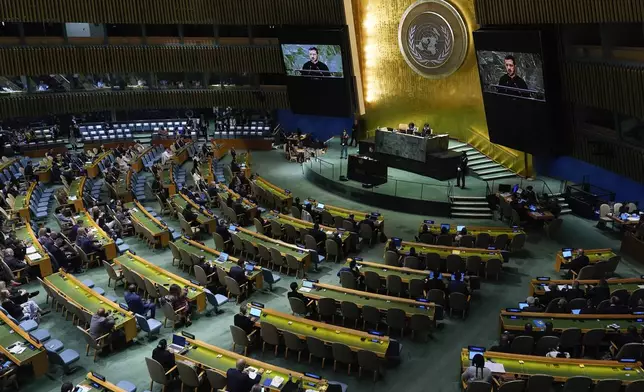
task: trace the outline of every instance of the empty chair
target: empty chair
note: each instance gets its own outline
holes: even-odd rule
[[[352,272],[347,271],[343,271],[341,272],[340,273],[340,282],[342,287],[355,290],[356,288],[356,280]]]
[[[496,280],[498,280],[502,267],[502,261],[499,259],[489,259],[485,264],[485,277],[487,280],[489,276],[495,276]]]
[[[429,253],[425,255],[426,269],[428,270],[437,271],[441,271],[441,256],[437,253]]]
[[[427,299],[431,302],[444,306],[445,304],[445,293],[443,290],[437,289],[430,289],[427,295]]]
[[[515,380],[511,381],[505,382],[499,387],[498,392],[523,392],[525,388],[526,381],[524,380]]]
[[[619,392],[621,388],[622,381],[617,379],[604,379],[598,381],[593,390],[593,392]]]
[[[206,368],[206,376],[211,386],[211,391],[217,391],[226,389],[227,383],[227,377],[219,372],[212,369]]]
[[[559,342],[559,337],[555,336],[543,336],[537,340],[536,344],[534,348],[534,355],[539,356],[544,356],[553,349],[557,349]]]
[[[387,275],[386,284],[387,291],[387,295],[392,295],[401,296],[404,291],[401,277],[397,275]]]
[[[506,249],[508,242],[508,234],[503,233],[496,236],[494,242],[494,247],[497,249],[502,250]]]
[[[240,346],[244,349],[243,353],[245,357],[251,344],[251,336],[255,334],[255,329],[249,334],[247,335],[245,331],[239,327],[233,325],[229,326],[233,341],[233,350],[234,352],[238,344]]]
[[[391,266],[399,266],[399,255],[395,252],[391,251],[387,251],[385,254],[385,264]]]
[[[482,232],[477,235],[475,246],[477,248],[483,249],[487,249],[489,247],[490,241],[490,234],[485,232]]]
[[[466,236],[462,236],[459,241],[459,246],[461,247],[465,247],[470,248],[474,247],[475,237],[471,235],[464,235]]]
[[[415,269],[420,269],[420,262],[417,256],[406,256],[404,260],[404,264],[402,265],[406,268]]]
[[[269,290],[272,291],[273,285],[273,284],[278,282],[282,279],[279,275],[273,274],[271,270],[266,268],[262,268],[262,272],[264,283],[269,285]]]
[[[417,299],[419,298],[423,299],[425,298],[424,287],[425,289],[425,284],[424,280],[418,279],[411,279],[409,282],[408,289],[409,297],[413,299]]]
[[[387,331],[388,337],[391,333],[391,329],[399,329],[401,333],[401,336],[404,336],[404,330],[406,322],[406,315],[404,311],[398,308],[389,308],[386,315]]]
[[[325,360],[328,358],[332,358],[332,352],[330,348],[322,341],[318,339],[313,337],[307,336],[306,339],[307,349],[309,352],[309,363],[310,365],[313,356],[317,357],[322,359],[322,368],[324,368]]]
[[[588,265],[580,269],[579,273],[576,278],[578,280],[587,280],[594,279],[595,277],[596,267],[592,265]]]
[[[588,377],[584,376],[575,376],[568,378],[563,387],[563,392],[585,392],[590,391],[592,384],[592,379]]]
[[[534,342],[534,338],[531,336],[518,336],[512,341],[511,348],[511,352],[517,354],[527,355],[531,355],[533,350]]]
[[[463,320],[466,317],[469,305],[467,297],[463,294],[459,292],[450,293],[449,297],[450,317],[452,316],[453,311],[461,312]]]
[[[476,255],[473,255],[468,257],[466,262],[465,269],[467,271],[472,275],[479,275],[481,268],[482,262],[481,257]]]
[[[451,254],[446,257],[446,264],[447,272],[451,273],[464,271],[465,267],[465,265],[461,256],[453,254]]]
[[[270,323],[262,322],[261,325],[261,336],[263,341],[262,346],[262,352],[264,352],[266,343],[275,347],[274,352],[277,357],[278,348],[280,344],[280,338],[279,333],[276,327]]]
[[[532,375],[528,380],[527,385],[526,392],[539,392],[550,391],[551,389],[554,378],[549,375],[542,375],[538,374],[536,375]]]
[[[356,304],[352,302],[346,301],[342,301],[340,305],[342,315],[343,319],[343,326],[346,320],[353,320],[354,324],[353,328],[357,328],[358,322],[360,318],[360,311]]]
[[[341,343],[332,343],[332,350],[334,362],[334,371],[336,371],[338,362],[348,365],[348,373],[350,376],[351,369],[351,365],[356,363],[356,357],[349,347]]]
[[[297,351],[298,355],[298,363],[300,362],[301,356],[302,351],[306,349],[307,345],[305,341],[302,341],[299,337],[292,333],[287,331],[282,331],[282,335],[284,339],[285,347],[285,359],[287,359],[289,350]]]
[[[293,297],[289,297],[291,298],[288,298],[291,309],[293,314],[296,315],[306,316],[309,312],[308,313],[307,305],[299,298]]]
[[[176,365],[178,372],[182,385],[182,391],[184,385],[194,389],[195,392],[197,391],[199,387],[203,382],[205,374],[203,370],[199,374],[196,367],[185,362],[181,361],[177,361]]]
[[[66,349],[60,353],[55,351],[47,350],[47,353],[49,360],[52,364],[61,366],[63,370],[64,374],[69,374],[73,372],[77,367],[70,367],[73,363],[77,362],[80,358],[80,354],[72,349]]]
[[[436,240],[436,244],[438,245],[445,246],[452,246],[453,244],[452,236],[447,234],[445,235],[439,235]]]
[[[374,330],[377,330],[380,322],[382,321],[382,317],[380,312],[378,308],[373,307],[371,306],[365,305],[362,307],[363,329],[366,329],[367,323],[374,326]]]
[[[161,363],[151,358],[146,357],[145,360],[149,375],[151,379],[150,386],[150,390],[153,390],[153,386],[155,382],[163,386],[163,390],[165,390],[166,386],[169,385],[172,380],[171,374],[173,370],[166,371]]]
[[[327,257],[329,261],[333,258],[334,258],[336,263],[342,256],[342,253],[338,246],[338,245],[335,241],[331,239],[327,239],[325,242],[325,246]]]
[[[317,301],[318,309],[318,315],[320,320],[331,317],[333,323],[335,321],[335,316],[337,313],[337,309],[336,304],[334,299],[330,298],[321,298]]]
[[[632,382],[626,386],[625,391],[626,392],[643,392],[644,390],[644,380],[638,380]]]
[[[640,343],[628,343],[623,345],[613,359],[618,361],[622,359],[634,359],[639,360],[641,357],[642,349],[644,346],[644,344]]]
[[[426,342],[428,338],[428,335],[431,329],[432,323],[431,319],[427,315],[419,314],[413,314],[410,319],[410,328],[412,332],[412,338],[414,338],[416,333],[418,333],[422,335],[424,341]]]
[[[581,329],[577,328],[568,328],[563,330],[560,337],[559,346],[562,349],[560,350],[569,352],[573,357],[581,343],[581,335],[582,337]]]
[[[493,390],[491,384],[485,381],[473,381],[467,385],[466,392],[490,392]]]
[[[362,369],[374,372],[373,373],[373,378],[374,382],[376,381],[378,376],[380,372],[380,360],[376,354],[372,351],[360,350],[357,353],[357,358],[359,369],[359,378],[362,374]]]
[[[594,350],[594,357],[596,358],[599,353],[599,347],[602,343],[606,333],[605,329],[602,328],[598,329],[592,329],[586,332],[583,336],[581,344],[582,344],[582,351],[581,356],[587,355],[589,350]]]
[[[161,331],[162,323],[154,318],[149,319],[145,319],[147,318],[138,314],[135,314],[137,324],[141,329],[142,331],[147,332],[149,340],[153,334],[157,334]]]
[[[364,274],[364,281],[366,288],[367,291],[378,293],[382,285],[380,277],[376,272],[372,271],[365,271]]]

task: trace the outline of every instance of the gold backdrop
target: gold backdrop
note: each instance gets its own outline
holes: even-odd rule
[[[450,0],[464,18],[468,28],[470,37],[467,55],[461,68],[449,77],[437,80],[426,79],[414,72],[403,59],[398,44],[398,27],[402,14],[414,2],[409,0],[354,0],[360,45],[360,62],[366,106],[365,122],[371,136],[376,126],[384,126],[395,127],[399,124],[413,122],[421,126],[427,121],[437,133],[446,133],[461,140],[466,140],[471,127],[487,136],[487,131],[473,42],[471,33],[476,27],[474,9],[474,0]]]

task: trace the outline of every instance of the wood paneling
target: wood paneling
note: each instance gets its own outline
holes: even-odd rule
[[[573,157],[587,162],[618,174],[632,179],[644,183],[644,150],[623,143],[611,141],[603,137],[584,134],[582,130],[574,133],[574,145],[572,155]]]
[[[254,90],[250,89],[236,89],[215,90],[211,89],[195,90],[164,90],[105,92],[33,94],[16,96],[9,98],[0,98],[0,115],[4,118],[22,116],[36,116],[50,114],[79,113],[112,110],[151,109],[174,108],[204,108],[218,106],[226,106],[267,110],[289,108],[289,102],[286,88],[273,87]]]
[[[269,25],[276,24],[294,24],[341,25],[345,24],[342,0],[162,0],[1,0],[0,5],[0,20],[34,22],[46,21],[53,22],[123,23],[178,24]]]
[[[640,0],[476,0],[475,9],[476,7],[477,22],[482,25],[525,24],[555,24],[578,23],[607,23],[630,22],[644,22],[644,1]]]
[[[105,46],[44,46],[42,47],[10,47],[0,48],[0,75],[37,75],[59,73],[105,73],[128,72],[205,72],[209,71],[258,73],[285,73],[279,46]]]
[[[605,109],[618,113],[627,114],[644,119],[644,64],[640,66],[623,64],[576,61],[565,61],[562,66],[562,87],[564,98],[570,102],[581,104],[587,106]]]

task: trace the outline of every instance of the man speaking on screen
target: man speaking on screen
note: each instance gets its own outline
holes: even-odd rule
[[[318,48],[312,46],[309,50],[309,60],[302,66],[302,70],[300,72],[302,76],[325,77],[330,75],[328,66],[319,60]]]
[[[506,74],[501,77],[498,84],[500,86],[505,86],[513,88],[510,89],[499,88],[499,92],[502,93],[512,95],[523,96],[526,94],[514,89],[528,90],[527,84],[521,77],[517,75],[516,63],[515,58],[511,55],[507,55],[504,60],[505,70],[506,68]]]

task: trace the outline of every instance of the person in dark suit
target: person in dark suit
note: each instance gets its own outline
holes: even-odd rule
[[[601,278],[598,284],[587,291],[586,297],[591,300],[593,306],[597,307],[601,302],[610,298],[610,290],[609,286],[607,282],[604,278]]]
[[[610,298],[610,305],[608,308],[604,309],[602,313],[611,314],[629,314],[630,310],[628,306],[624,304],[622,304],[619,298],[615,296],[614,296]]]
[[[237,265],[234,266],[230,268],[228,275],[232,278],[240,285],[244,284],[248,281],[245,273],[244,266],[244,260],[241,256],[237,261]]]
[[[440,271],[433,271],[433,278],[431,279],[428,277],[425,282],[426,282],[426,290],[428,291],[434,289],[445,291],[446,288],[441,274]]]
[[[539,304],[538,299],[532,296],[528,297],[527,297],[526,301],[528,305],[527,307],[522,310],[525,312],[543,312],[543,307]]]
[[[194,227],[199,226],[199,222],[197,220],[198,216],[197,215],[193,210],[191,205],[190,204],[186,204],[186,206],[182,213],[183,218],[192,226]]]
[[[626,344],[631,343],[642,343],[642,337],[638,333],[636,326],[628,326],[626,333],[617,335],[612,341],[617,347],[619,349]]]
[[[588,299],[585,307],[580,310],[580,314],[596,314],[597,312],[592,300],[593,299]]]
[[[459,292],[467,296],[469,295],[469,290],[464,282],[461,281],[462,274],[460,272],[456,272],[455,271],[453,280],[449,281],[448,287],[447,290],[450,294],[455,292]]]
[[[530,203],[536,203],[537,199],[536,194],[532,186],[527,186],[525,190],[522,194],[522,198],[526,200]]]
[[[583,249],[579,249],[577,252],[577,257],[575,258],[567,265],[568,269],[568,275],[572,277],[573,270],[577,275],[583,267],[587,266],[590,262],[588,257],[584,253]]]
[[[502,334],[498,344],[492,346],[487,350],[493,352],[498,352],[509,353],[512,351],[511,350],[509,335],[505,333],[503,334]]]
[[[236,367],[228,369],[226,374],[227,384],[226,389],[230,392],[250,392],[253,386],[261,381],[261,374],[257,374],[255,378],[250,378],[248,373],[249,373],[244,359],[238,359],[236,363]]]
[[[287,293],[287,298],[297,298],[301,300],[306,304],[307,303],[307,299],[306,298],[303,294],[298,291],[299,285],[295,282],[291,282],[290,287],[291,291]]]
[[[324,231],[320,230],[320,225],[316,222],[311,230],[310,228],[308,235],[309,234],[315,239],[316,243],[320,243],[324,244],[324,243],[326,239],[326,234]]]
[[[465,177],[467,173],[468,164],[468,160],[467,153],[463,151],[458,163],[457,170],[457,187],[461,187],[463,190],[465,187]],[[462,187],[461,184],[461,180],[462,182]]]
[[[558,285],[552,282],[549,286],[549,291],[544,295],[543,299],[544,299],[543,303],[547,306],[552,300],[557,299],[558,299],[564,296],[563,292],[559,290]]]
[[[573,281],[572,283],[572,287],[565,290],[564,289],[564,294],[567,301],[570,301],[577,298],[584,298],[585,296],[584,290],[580,289],[579,286],[579,281]]]
[[[167,350],[167,342],[165,339],[161,339],[156,347],[153,349],[152,358],[161,364],[166,372],[175,366],[174,354]]]
[[[229,241],[231,238],[231,234],[228,230],[228,228],[225,224],[223,220],[221,220],[217,223],[216,232],[216,233],[220,235],[223,239],[225,241]]]
[[[254,330],[255,326],[253,321],[246,315],[247,310],[247,306],[243,303],[240,307],[240,311],[234,317],[234,325],[240,328],[246,332],[246,334],[250,334]]]

